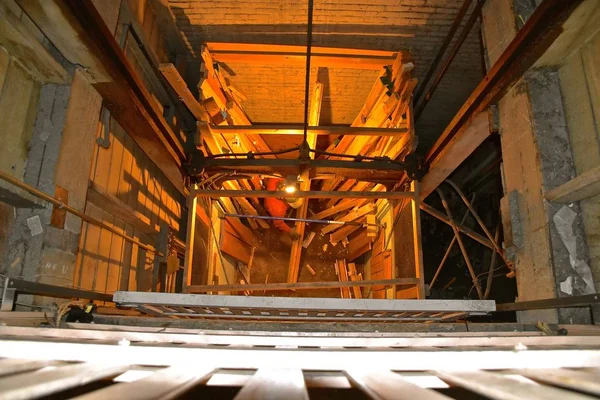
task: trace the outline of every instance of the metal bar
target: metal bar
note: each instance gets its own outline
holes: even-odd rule
[[[382,226],[381,224],[361,223],[352,221],[342,222],[343,221],[330,220],[308,219],[304,218],[282,217],[265,216],[255,215],[228,214],[227,214],[223,214],[222,217],[248,218],[252,219],[275,220],[281,220],[295,222],[302,222],[311,223],[326,224],[343,225],[366,226]]]
[[[573,296],[550,299],[537,300],[520,302],[497,304],[496,311],[502,312],[513,311],[521,311],[545,309],[581,307],[588,307],[600,303],[600,294],[591,294],[589,295]]]
[[[485,0],[477,0],[477,4],[472,12],[470,17],[457,40],[450,53],[426,94],[416,106],[415,116],[417,120],[421,114],[423,110],[434,93],[438,86],[463,44],[468,35],[478,18]]]
[[[464,234],[472,239],[489,248],[494,249],[492,244],[483,236],[479,234],[464,226],[456,224],[457,228]],[[420,204],[421,211],[422,210],[441,221],[447,223],[445,224],[451,225],[448,217],[441,212],[434,208],[422,202]]]
[[[455,18],[446,36],[428,70],[424,78],[418,91],[414,97],[414,103],[418,104],[422,96],[431,77],[439,65],[439,63],[447,48],[450,43],[468,10],[471,5],[473,0],[464,0],[464,1]]]
[[[188,293],[220,292],[225,291],[259,291],[296,290],[324,289],[329,288],[356,287],[384,286],[411,285],[417,283],[416,278],[399,278],[395,279],[375,280],[350,281],[344,282],[337,281],[323,282],[278,283],[258,284],[247,284],[241,285],[237,284],[225,285],[188,285]]]
[[[508,267],[513,264],[505,257],[504,252],[496,242],[494,238],[479,216],[462,191],[454,182],[449,179],[444,181],[452,187],[453,187],[467,207],[482,229],[490,242],[493,246],[495,250],[500,256]]]
[[[170,305],[198,307],[231,308],[257,308],[275,310],[326,310],[349,311],[357,313],[361,311],[368,312],[376,311],[387,312],[413,311],[417,312],[440,311],[450,312],[459,311],[482,313],[495,311],[495,301],[489,300],[395,300],[361,299],[311,298],[292,298],[280,297],[275,299],[271,297],[243,296],[185,294],[163,293],[131,292],[116,291],[113,296],[113,301],[120,304],[127,305],[143,304],[150,305]]]
[[[17,294],[22,293],[51,297],[64,298],[80,298],[84,299],[109,302],[113,302],[113,296],[109,294],[90,291],[66,287],[57,286],[18,279],[9,278],[6,287],[17,290]]]
[[[600,368],[600,349],[537,349],[533,346],[529,350],[517,351],[512,347],[506,348],[498,347],[469,349],[459,347],[442,351],[420,350],[414,349],[404,350],[400,348],[371,350],[359,349],[288,349],[254,348],[237,349],[233,348],[177,346],[158,346],[152,343],[148,344],[139,343],[134,346],[123,346],[115,342],[100,344],[89,342],[54,342],[43,338],[26,340],[0,340],[0,357],[92,362],[106,362],[106,360],[126,360],[130,364],[154,366],[195,365],[201,360],[209,360],[214,368],[248,368],[252,369],[271,368],[275,365],[280,366],[321,371],[343,371],[351,365],[375,366],[379,368],[397,371],[423,371],[434,370],[457,371],[464,370],[467,365],[469,369],[582,368]]]
[[[209,125],[210,129],[213,134],[231,135],[238,134],[246,134],[251,135],[255,134],[266,135],[303,135],[303,126],[295,124],[264,124],[262,125],[241,126],[215,125]],[[401,128],[376,128],[362,127],[340,126],[309,126],[307,129],[309,134],[320,136],[339,136],[343,135],[350,136],[378,136],[376,137],[386,136],[395,137],[404,135],[408,133],[407,127]]]
[[[408,198],[413,198],[414,192],[378,192],[364,191],[360,192],[346,191],[298,191],[291,193],[284,191],[268,191],[246,190],[196,190],[194,192],[197,197],[207,197],[211,198],[232,197],[263,198],[270,198],[274,197],[281,198],[289,198],[293,199],[298,198],[328,199],[347,198],[382,199],[394,200]]]
[[[145,244],[134,238],[128,236],[108,225],[87,215],[51,196],[35,188],[0,170],[0,179],[12,184],[30,193],[35,196],[52,204],[57,207],[66,211],[76,216],[89,223],[102,228],[145,250],[158,255],[162,256],[164,255],[152,247]]]
[[[454,244],[456,241],[456,236],[453,237],[434,275],[429,285],[430,290],[436,281],[446,261],[450,254]],[[461,220],[460,225],[464,225],[465,221],[469,214],[469,210],[467,209],[464,214]],[[472,196],[471,202],[473,202],[475,198],[475,193]]]
[[[443,192],[437,187],[436,190],[441,199],[443,206],[445,209],[456,239],[459,245],[461,251],[466,263],[474,285],[477,291],[479,298],[483,300],[483,293],[474,270],[463,242],[460,236],[460,232],[453,220],[452,214]]]

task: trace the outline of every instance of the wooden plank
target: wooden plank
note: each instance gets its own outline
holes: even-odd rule
[[[41,360],[14,359],[13,359],[0,359],[0,376],[17,374],[18,373],[39,369],[56,363],[55,361]]]
[[[374,203],[369,203],[356,210],[352,210],[346,215],[339,218],[335,220],[338,222],[351,222],[356,220],[374,211],[376,207]],[[322,234],[326,234],[335,230],[343,226],[341,225],[335,224],[331,224],[324,227],[321,231]]]
[[[363,127],[341,126],[319,126],[313,122],[309,122],[307,133],[311,135],[320,136],[339,136],[343,135],[348,136],[401,137],[409,133],[408,128],[401,125],[397,128],[383,128]],[[209,125],[213,134],[234,135],[244,134],[251,135],[293,135],[300,136],[304,134],[304,126],[297,124],[261,124],[252,126],[242,125]]]
[[[600,194],[600,167],[596,167],[579,175],[573,179],[547,192],[545,195],[546,200],[559,203],[570,203],[586,199]]]
[[[127,204],[120,200],[115,196],[108,193],[97,184],[91,181],[90,180],[87,195],[87,200],[98,207],[138,229],[139,231],[152,238],[157,234],[156,226],[152,226],[149,218],[142,213],[134,209]]]
[[[223,252],[244,263],[245,264],[249,264],[252,256],[252,249],[253,247],[247,244],[235,236],[226,231],[224,231],[221,236],[220,249]]]
[[[229,217],[225,217],[225,221],[224,226],[226,231],[242,240],[249,245],[253,245],[254,241],[254,237],[251,229],[247,227],[237,218]]]
[[[192,282],[193,268],[193,252],[195,239],[196,219],[198,204],[198,198],[190,195],[187,200],[188,209],[186,235],[186,243],[184,261],[184,267],[183,290],[184,293],[189,293],[189,288]],[[208,243],[212,243],[211,239]]]
[[[564,369],[547,369],[541,370],[523,369],[519,369],[516,373],[536,381],[577,391],[588,393],[593,395],[600,396],[600,383],[598,380],[598,375],[588,371]]]
[[[390,65],[394,60],[389,57],[366,57],[347,55],[323,54],[319,55],[311,52],[311,67],[316,68],[322,67],[336,69],[344,69],[379,70],[386,65]],[[290,65],[305,66],[307,56],[295,53],[287,53],[265,54],[246,52],[237,52],[235,53],[217,53],[213,54],[214,60],[221,63],[232,64],[236,63],[240,64],[261,65]]]
[[[268,53],[289,53],[306,54],[307,51],[306,46],[282,45],[262,44],[239,43],[219,42],[207,42],[206,45],[211,52],[211,54],[215,54],[223,52],[245,52]],[[387,57],[393,59],[397,56],[396,52],[381,50],[370,50],[346,48],[326,47],[313,46],[311,50],[311,54],[320,54],[325,53],[329,54],[344,55]]]
[[[360,225],[347,225],[338,229],[330,235],[330,242],[334,245],[343,240],[359,229],[364,227]],[[365,218],[360,218],[355,221],[361,223],[365,221]]]
[[[0,2],[0,45],[4,47],[17,61],[26,70],[38,81],[45,84],[51,83],[58,84],[65,84],[69,82],[70,78],[67,72],[54,58],[23,23],[20,16],[16,15],[7,2]]]
[[[415,286],[410,288],[406,289],[397,290],[395,298],[398,299],[418,299],[419,297],[419,291],[417,286]]]
[[[368,251],[371,250],[371,240],[367,236],[365,230],[357,236],[351,240],[348,246],[348,255],[347,259],[351,261],[354,260]]]
[[[12,398],[17,399],[34,398],[46,396],[80,386],[112,376],[114,376],[128,369],[128,365],[84,364],[73,364],[71,365],[61,366],[43,371],[39,371],[11,376],[0,379],[0,397],[7,399]]]
[[[81,400],[100,400],[109,398],[116,399],[125,399],[138,400],[154,398],[176,398],[193,388],[195,386],[207,382],[214,372],[213,368],[205,366],[199,366],[192,368],[170,367],[153,372],[150,376],[130,382],[114,384],[105,388],[94,391],[81,396]]]
[[[443,380],[492,399],[502,400],[529,399],[551,399],[551,398],[568,400],[583,399],[590,399],[590,397],[564,390],[542,385],[533,384],[497,373],[492,373],[480,371],[458,372],[436,371],[436,374]]]
[[[348,263],[348,269],[351,282],[352,281],[362,281],[362,275],[357,273],[356,266],[354,263]],[[353,287],[352,290],[353,290],[354,298],[358,299],[362,298],[362,294],[361,289],[360,287]]]
[[[415,278],[398,278],[397,279],[369,280],[342,282],[329,281],[325,282],[309,282],[287,283],[254,284],[240,285],[192,285],[188,287],[188,293],[202,293],[228,291],[267,291],[290,290],[299,290],[322,289],[345,287],[347,288],[356,287],[385,286],[400,285],[409,285],[417,283]]]
[[[460,132],[452,138],[450,142],[438,156],[432,161],[428,172],[421,181],[421,188],[420,197],[422,201],[437,188],[490,134],[488,115],[485,111],[475,116],[472,121],[462,128]]]
[[[424,282],[424,268],[423,261],[422,238],[421,227],[420,204],[420,198],[416,195],[411,202],[412,227],[413,231],[413,241],[415,260],[414,259],[415,267],[415,275],[418,280],[417,289],[418,287],[418,299],[425,299],[426,296]],[[413,181],[411,184],[411,190],[419,194],[420,187],[419,181]],[[397,211],[401,213],[401,210]]]
[[[164,63],[159,65],[159,69],[165,78],[169,83],[183,103],[198,121],[208,121],[206,110],[202,106],[196,99],[191,92],[176,68],[172,63]]]
[[[309,398],[303,374],[301,370],[278,369],[258,369],[255,373],[246,383],[238,393],[234,400],[273,400],[277,399],[300,400],[308,400]]]
[[[405,380],[400,375],[388,370],[380,370],[375,365],[368,368],[362,368],[350,369],[344,372],[354,387],[358,388],[371,398],[386,400],[411,400],[415,399],[432,400],[449,400],[450,398],[433,390],[427,390]]]
[[[338,259],[336,261],[338,272],[338,278],[340,282],[349,282],[348,272],[346,262],[344,259]],[[341,297],[344,298],[351,298],[350,292],[350,288],[346,287],[340,287]]]
[[[313,219],[324,219],[330,216],[349,209],[355,207],[362,200],[356,199],[348,199],[342,201],[333,207],[324,209],[324,210],[316,214],[311,217]]]

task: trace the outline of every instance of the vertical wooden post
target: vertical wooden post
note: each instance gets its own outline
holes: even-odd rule
[[[169,229],[166,223],[162,222],[160,225],[160,231],[157,238],[155,247],[157,251],[164,255],[160,256],[158,254],[154,254],[154,261],[152,281],[152,291],[160,292],[164,290],[166,282],[166,278],[161,285],[160,274],[160,270],[162,266],[166,270],[166,264],[168,245],[168,231]]]
[[[187,200],[188,210],[187,225],[186,244],[184,262],[184,267],[183,288],[183,293],[187,293],[187,289],[191,282],[192,272],[193,252],[195,235],[195,231],[197,207],[197,198],[196,191],[192,190]],[[194,189],[197,189],[196,184]]]
[[[411,184],[411,191],[415,194],[411,202],[412,215],[413,237],[415,260],[415,264],[416,278],[418,279],[417,288],[418,299],[425,299],[424,273],[423,260],[422,245],[421,224],[419,190],[419,182],[414,180]]]

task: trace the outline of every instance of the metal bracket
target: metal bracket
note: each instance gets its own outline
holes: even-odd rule
[[[17,294],[15,289],[9,287],[10,278],[5,278],[3,291],[2,298],[2,302],[0,306],[0,311],[14,311],[14,308]]]

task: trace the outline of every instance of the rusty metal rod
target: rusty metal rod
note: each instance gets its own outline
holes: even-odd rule
[[[43,200],[48,202],[76,216],[89,223],[107,230],[131,243],[136,245],[145,250],[162,257],[164,255],[152,247],[145,244],[120,232],[112,227],[81,212],[74,208],[65,204],[59,200],[29,185],[2,171],[0,171],[0,179],[12,184]]]
[[[473,216],[476,220],[482,229],[496,251],[500,256],[508,267],[512,266],[512,264],[505,256],[504,251],[500,247],[488,229],[483,222],[478,214],[468,200],[462,191],[454,182],[449,179],[444,181],[456,191],[470,211]]]
[[[453,237],[447,249],[445,254],[436,271],[429,285],[430,289],[433,285],[437,279],[446,261],[450,254],[454,244],[456,241],[456,236],[453,236]],[[469,214],[469,210],[467,209],[464,214],[461,220],[460,225],[464,224]],[[474,193],[471,200],[472,203],[474,201],[475,195]]]
[[[436,187],[436,190],[441,199],[442,204],[446,211],[452,228],[466,263],[474,285],[478,293],[479,298],[483,300],[483,293],[474,270],[463,242],[460,236],[460,232],[457,226],[454,222],[450,208],[445,197],[440,189]]]

